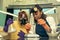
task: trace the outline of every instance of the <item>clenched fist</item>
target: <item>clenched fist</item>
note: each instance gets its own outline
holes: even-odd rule
[[[44,19],[39,19],[37,20],[38,24],[40,24],[41,25],[46,23]]]
[[[25,24],[25,27],[28,33],[29,33],[29,32],[31,28],[31,27],[30,23],[26,23],[28,24]]]

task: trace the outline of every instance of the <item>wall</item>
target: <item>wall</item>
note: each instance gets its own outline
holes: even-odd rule
[[[5,20],[6,15],[5,15],[0,12],[0,26],[4,26]],[[3,0],[0,0],[0,10],[4,11],[3,10]]]
[[[51,3],[56,3],[56,0],[47,0],[49,1],[45,0],[46,1],[42,0],[43,1],[39,0],[33,0],[27,1],[29,0],[22,0],[24,1],[20,0],[16,1],[17,0],[0,0],[0,10],[6,11],[6,7],[8,7],[10,5],[29,5],[37,3],[41,4],[45,4],[48,3],[46,4]],[[2,14],[0,14],[0,25],[3,26],[4,26],[5,22],[6,15]],[[60,14],[59,8],[60,10],[60,6],[58,6],[56,12],[57,10],[57,12],[56,16],[59,17],[60,17],[59,12]],[[60,18],[58,19],[54,18],[57,20],[58,20],[59,24],[60,22]],[[54,15],[53,17],[55,17]],[[58,15],[57,16],[57,14],[58,14]]]
[[[60,6],[57,6],[57,12],[56,10],[57,13],[57,17],[60,24]]]

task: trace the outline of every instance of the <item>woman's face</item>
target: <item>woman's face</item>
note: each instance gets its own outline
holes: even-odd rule
[[[34,13],[34,19],[37,20],[41,17],[42,13],[42,11],[41,13],[38,9],[38,11]]]
[[[27,19],[26,15],[24,14],[22,14],[20,18],[20,20],[25,19]]]
[[[19,20],[20,24],[25,25],[26,24],[28,20],[27,15],[23,10],[19,15]]]

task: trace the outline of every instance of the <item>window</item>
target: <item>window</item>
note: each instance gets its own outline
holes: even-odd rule
[[[20,11],[20,9],[14,9],[14,14],[18,15],[18,14],[21,10],[26,11],[27,15],[28,14],[30,13],[30,9],[26,9],[28,8],[24,9],[22,7]]]
[[[14,14],[18,15],[18,13],[22,10],[18,9],[14,9]]]
[[[56,13],[56,10],[55,9],[49,12],[48,13],[48,14],[52,14]],[[45,12],[53,8],[43,8],[43,12]]]

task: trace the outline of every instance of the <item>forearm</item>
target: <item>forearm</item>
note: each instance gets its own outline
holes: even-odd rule
[[[51,28],[46,24],[41,25],[43,26],[45,30],[50,31]]]

